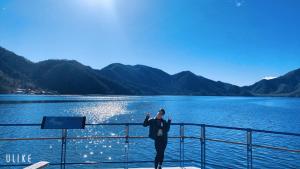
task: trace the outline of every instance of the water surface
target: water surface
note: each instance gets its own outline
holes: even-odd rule
[[[188,96],[57,96],[13,95],[0,95],[0,123],[41,123],[42,116],[87,116],[87,123],[94,124],[98,123],[131,122],[137,123],[142,122],[147,111],[153,116],[161,106],[166,109],[166,118],[170,117],[173,122],[200,123],[248,128],[300,133],[300,99],[294,98],[243,97],[210,97]],[[115,140],[110,139],[94,140],[74,140],[68,140],[67,161],[74,162],[105,161],[123,161],[126,157],[125,140],[121,139]],[[31,154],[33,162],[45,160],[55,163],[60,161],[60,140],[51,140],[49,141],[34,141],[0,142],[0,164],[5,164],[5,154],[10,153],[20,153]],[[246,147],[221,143],[207,142],[207,162],[232,168],[246,168]],[[256,148],[253,151],[253,164],[255,168],[300,168],[300,154]],[[38,127],[1,127],[0,134],[1,138],[14,137],[56,137],[61,135],[61,131],[51,130],[42,130]],[[287,136],[254,133],[253,140],[255,144],[261,144],[281,146],[300,150],[300,138]],[[129,139],[129,160],[152,160],[154,155],[153,144],[152,140]],[[69,136],[73,137],[97,135],[108,135],[113,136],[124,135],[124,126],[87,126],[85,130],[77,130],[69,131]],[[245,132],[219,129],[207,129],[207,137],[245,142]],[[185,159],[200,160],[200,147],[199,140],[185,139]],[[179,140],[170,139],[166,152],[166,160],[179,160]],[[130,135],[147,135],[147,129],[140,126],[130,128]],[[200,131],[199,127],[185,127],[185,134],[200,136]],[[106,164],[99,166],[91,166],[91,168],[123,167],[123,164]],[[179,128],[173,125],[169,135],[178,135]],[[144,166],[152,166],[151,162],[142,164],[130,164],[129,167]],[[68,168],[89,168],[80,166],[71,166]],[[196,163],[186,163],[186,165],[200,166]],[[167,163],[164,165],[173,166],[179,164]],[[208,168],[220,168],[215,165]]]

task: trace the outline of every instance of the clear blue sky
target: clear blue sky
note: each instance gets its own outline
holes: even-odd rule
[[[162,69],[171,74],[184,70],[188,70],[214,80],[219,80],[239,85],[248,85],[267,76],[278,76],[296,68],[300,68],[300,0],[294,0],[148,0],[17,0],[0,0],[0,45],[35,62],[47,59],[74,59],[98,69],[102,68],[111,63],[118,62],[126,64],[143,64]]]

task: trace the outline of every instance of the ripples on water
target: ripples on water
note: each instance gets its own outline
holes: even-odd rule
[[[34,96],[12,95],[0,95],[0,123],[40,123],[43,116],[87,116],[87,122],[92,124],[112,122],[142,122],[146,112],[151,112],[153,117],[160,107],[164,107],[167,111],[167,116],[171,116],[174,122],[189,122],[262,129],[300,133],[300,99],[290,98],[258,98],[236,97],[212,97],[168,96],[146,97],[132,96]],[[113,161],[121,161],[125,159],[126,144],[124,139],[91,139],[85,140],[69,139],[68,144],[67,161],[78,162]],[[31,153],[34,161],[47,160],[53,163],[60,161],[60,140],[50,140],[46,141],[36,141],[0,142],[0,164],[4,163],[5,153]],[[246,168],[246,147],[221,143],[207,142],[207,162],[234,168]],[[300,154],[254,148],[253,153],[253,164],[255,168],[300,168]],[[62,132],[54,130],[40,130],[38,126],[30,128],[26,127],[0,127],[0,137],[59,137]],[[129,160],[152,160],[154,155],[153,141],[149,139],[130,139],[128,146]],[[87,126],[85,130],[71,130],[67,133],[70,137],[93,136],[121,136],[125,134],[124,126]],[[273,145],[299,149],[300,145],[300,139],[296,137],[278,136],[254,133],[253,137],[255,144]],[[236,131],[219,129],[207,129],[207,137],[234,141],[245,142],[245,133]],[[200,147],[199,140],[185,139],[185,159],[200,160]],[[166,153],[166,160],[179,160],[179,140],[170,138]],[[131,126],[129,135],[140,136],[147,136],[148,129],[138,126]],[[197,127],[185,127],[185,134],[199,136],[201,130]],[[110,165],[92,166],[90,168],[120,167],[124,164]],[[172,126],[170,135],[177,136],[179,130],[178,126]],[[129,166],[153,166],[146,162],[145,164],[132,164]],[[82,168],[82,166],[73,166],[69,168]],[[174,166],[179,165],[174,163],[165,165]],[[199,164],[185,163],[191,165],[199,166]]]
[[[127,111],[127,106],[128,102],[126,101],[105,101],[107,102],[97,103],[87,103],[69,110],[67,110],[65,111],[69,113],[72,112],[79,115],[80,116],[85,116],[87,117],[89,122],[93,124],[100,123],[107,121],[109,119],[114,117],[117,122],[117,116],[120,115],[129,113],[128,109]]]

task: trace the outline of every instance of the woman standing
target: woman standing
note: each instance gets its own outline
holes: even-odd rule
[[[167,145],[168,139],[168,133],[170,128],[171,120],[172,119],[168,119],[168,121],[164,120],[163,117],[165,115],[165,111],[164,109],[160,109],[156,115],[155,118],[150,118],[150,113],[147,113],[146,117],[144,121],[143,126],[145,127],[149,126],[149,137],[154,140],[155,144],[156,153],[155,162],[155,169],[161,169],[164,157],[164,153]]]

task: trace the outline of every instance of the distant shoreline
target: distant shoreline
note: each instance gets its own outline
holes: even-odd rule
[[[135,97],[133,96],[140,97],[148,97],[146,96],[153,97],[157,97],[162,96],[160,97],[169,96],[176,96],[181,97],[181,96],[185,97],[189,96],[194,97],[240,97],[255,98],[259,97],[266,98],[287,98],[300,98],[300,97],[296,96],[291,96],[273,95],[261,95],[243,96],[224,95],[172,95],[168,94],[164,95],[134,95],[110,94],[27,94],[9,93],[0,93],[0,96],[6,95],[10,95],[17,96],[15,95],[26,96],[58,96],[56,97],[63,96],[87,96],[95,97],[99,96],[116,97],[126,96]]]

